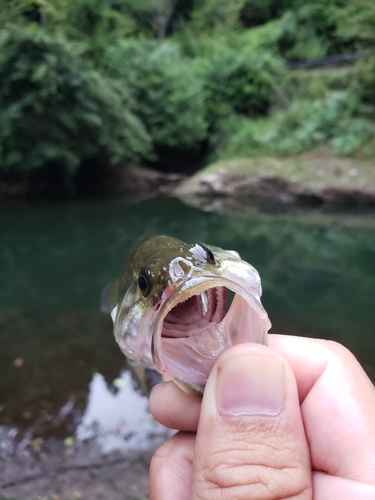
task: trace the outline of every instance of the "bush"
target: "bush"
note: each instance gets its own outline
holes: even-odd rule
[[[38,167],[51,163],[58,164],[73,173],[83,159],[91,157],[100,152],[113,162],[123,159],[133,159],[150,154],[151,148],[150,138],[137,117],[133,114],[130,97],[124,86],[103,76],[84,61],[82,51],[61,36],[51,36],[38,29],[4,31],[0,40],[0,134],[0,168],[4,170],[12,168],[27,169]]]
[[[335,12],[336,16],[336,20],[338,27],[338,34],[347,39],[352,39],[355,43],[357,47],[361,49],[366,48],[375,49],[375,5],[373,0],[346,0],[346,4],[344,8],[337,8]]]
[[[207,118],[211,126],[216,125],[217,121],[233,112],[248,115],[254,115],[265,114],[271,105],[280,95],[285,73],[285,62],[275,54],[271,46],[266,48],[248,36],[246,31],[238,32],[227,30],[217,30],[213,37],[206,34],[197,34],[186,26],[177,38],[179,44],[184,52],[199,62],[204,70]]]
[[[314,148],[323,144],[330,144],[339,155],[351,155],[361,146],[372,140],[375,136],[375,123],[366,117],[367,113],[373,116],[373,108],[363,105],[357,95],[351,91],[331,91],[323,98],[312,101],[299,99],[294,101],[289,108],[276,112],[267,119],[247,120],[233,117],[221,126],[221,142],[224,146],[219,154],[221,158],[244,156],[252,157],[271,154],[280,155],[294,155]]]
[[[299,0],[281,2],[268,2],[268,9],[269,17],[264,19],[264,23],[253,29],[247,30],[247,36],[250,43],[267,48],[272,47],[279,54],[288,60],[305,59],[313,59],[323,57],[329,54],[336,54],[355,50],[355,44],[352,35],[346,36],[336,30],[341,21],[337,13],[344,10],[341,0],[317,0],[310,2]],[[252,0],[249,7],[254,8]],[[267,3],[262,3],[263,7],[267,7]],[[364,2],[373,0],[359,0]]]
[[[137,41],[139,40],[123,40],[116,46],[109,49],[105,62],[105,70],[130,90],[136,105],[136,113],[146,128],[156,148],[167,147],[182,150],[198,148],[200,144],[207,136],[207,124],[205,119],[204,86],[203,75],[199,64],[181,55],[179,48],[166,42],[159,43],[149,40]]]
[[[358,79],[357,77],[358,92],[360,93],[361,97],[364,102],[369,104],[375,106],[375,91],[374,93],[375,85],[375,55],[370,55],[363,59],[359,61],[357,65],[358,69]]]
[[[285,68],[283,62],[268,51],[251,51],[245,44],[238,48],[219,44],[214,49],[212,53],[207,55],[204,61],[206,68],[206,103],[208,120],[212,124],[229,114],[233,112],[248,115],[257,115],[266,113],[280,90]]]

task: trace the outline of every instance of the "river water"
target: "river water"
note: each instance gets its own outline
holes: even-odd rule
[[[95,438],[105,452],[123,446],[137,448],[148,445],[151,439],[165,437],[165,430],[154,422],[147,411],[147,397],[142,393],[141,384],[114,341],[110,317],[99,312],[101,289],[116,277],[133,248],[145,237],[154,234],[169,234],[189,242],[205,242],[236,251],[260,271],[263,287],[263,302],[272,322],[274,332],[334,339],[344,344],[354,352],[371,377],[375,381],[375,220],[374,215],[327,215],[316,213],[294,214],[253,210],[223,214],[205,212],[187,206],[174,199],[154,199],[131,205],[121,202],[85,202],[70,204],[2,208],[0,215],[0,427],[5,436],[56,436],[66,439],[84,440]]]

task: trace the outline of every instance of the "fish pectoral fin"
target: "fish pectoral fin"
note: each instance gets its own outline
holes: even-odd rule
[[[118,300],[119,283],[119,279],[118,279],[110,283],[105,286],[102,292],[100,306],[102,312],[110,314],[117,304]]]

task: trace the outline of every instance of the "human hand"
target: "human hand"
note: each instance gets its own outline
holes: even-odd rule
[[[181,430],[160,447],[153,458],[150,471],[150,500],[243,500],[247,499],[262,500],[290,499],[297,500],[375,500],[375,388],[353,355],[341,345],[330,341],[278,335],[269,335],[269,348],[255,344],[240,344],[223,353],[210,374],[202,400],[187,395],[171,382],[161,384],[153,389],[150,399],[150,410],[163,425]]]

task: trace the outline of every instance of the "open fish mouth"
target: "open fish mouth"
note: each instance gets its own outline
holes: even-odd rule
[[[246,342],[266,343],[267,332],[270,327],[268,316],[257,296],[241,284],[226,278],[217,276],[200,276],[190,278],[165,292],[158,306],[151,347],[152,358],[156,367],[163,375],[165,380],[171,379],[189,393],[199,395],[203,393],[204,387],[213,365],[222,352],[234,345]],[[228,290],[234,294],[230,307],[226,308]]]

